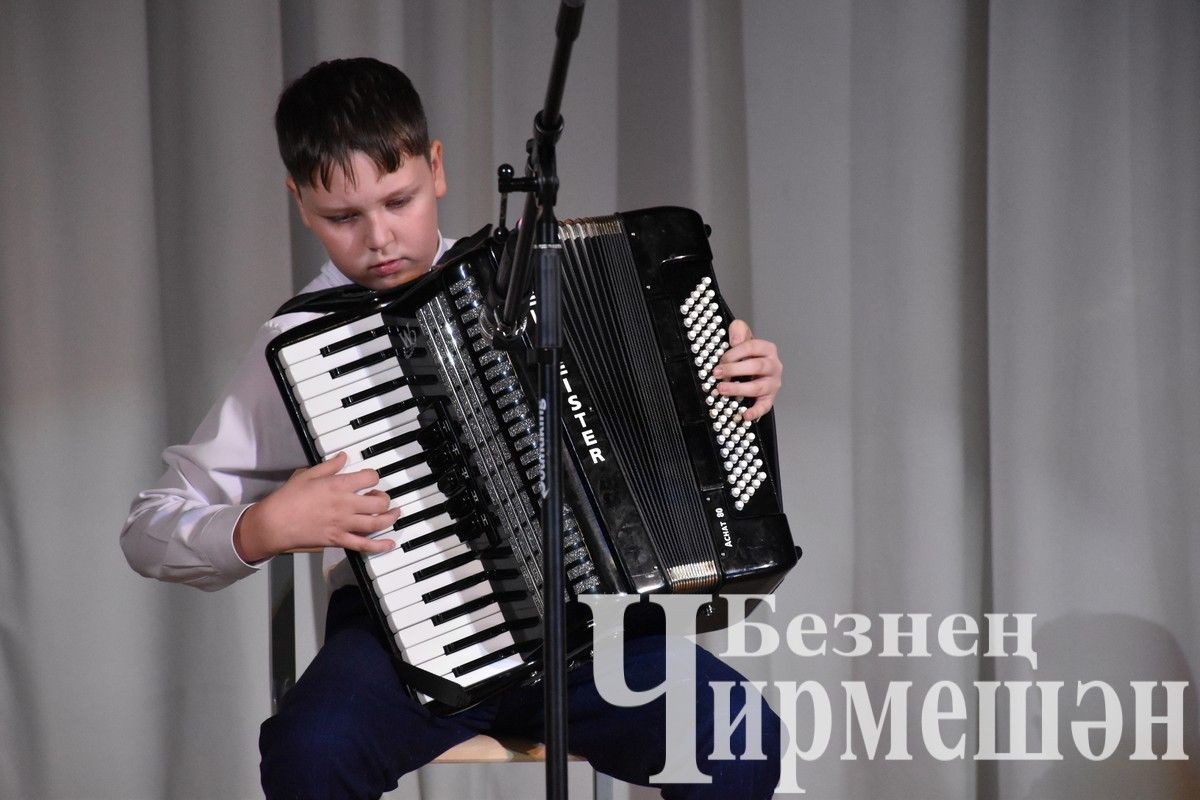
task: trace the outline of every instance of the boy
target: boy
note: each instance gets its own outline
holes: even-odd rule
[[[276,335],[317,315],[289,312],[266,322],[230,384],[188,444],[164,451],[167,470],[157,486],[138,495],[121,537],[129,564],[144,575],[215,590],[251,574],[276,553],[324,547],[325,573],[332,590],[324,643],[316,658],[260,733],[262,783],[268,797],[375,797],[396,786],[398,778],[480,731],[541,738],[541,687],[513,689],[478,707],[449,718],[436,718],[408,697],[391,665],[387,647],[360,599],[342,549],[380,553],[392,545],[365,536],[391,525],[404,509],[388,510],[388,496],[373,489],[379,476],[369,469],[340,474],[347,458],[343,452],[309,469],[266,365],[264,348]],[[376,290],[391,289],[426,274],[451,245],[438,231],[437,202],[446,192],[442,144],[429,138],[419,96],[401,71],[370,58],[320,63],[283,91],[276,114],[276,128],[290,192],[305,224],[323,244],[330,258],[304,292],[354,283]],[[665,728],[662,700],[636,709],[615,708],[601,701],[586,666],[570,674],[570,748],[604,772],[641,785],[663,766]],[[698,755],[700,766],[715,777],[712,785],[663,787],[665,798],[770,797],[778,774],[778,720],[764,705],[763,761],[704,761],[712,750],[710,680],[739,681],[741,676],[706,652],[697,649]],[[746,382],[720,384],[721,392],[757,398],[748,416],[766,414],[779,387],[782,367],[773,344],[752,337],[745,323],[735,321],[719,377],[748,377]],[[649,688],[661,682],[665,647],[690,645],[648,638],[627,645],[626,671],[631,689]],[[731,747],[741,754],[745,736],[741,725]]]

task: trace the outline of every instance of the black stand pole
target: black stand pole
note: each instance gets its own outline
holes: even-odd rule
[[[562,0],[556,24],[557,40],[545,102],[534,121],[533,139],[528,143],[529,158],[525,179],[500,178],[500,191],[528,191],[514,249],[505,250],[490,299],[497,312],[492,327],[496,341],[513,340],[524,327],[533,268],[531,256],[536,249],[538,320],[536,345],[540,379],[539,422],[542,445],[543,496],[540,515],[543,534],[543,634],[546,767],[546,796],[551,800],[567,800],[567,717],[566,696],[565,585],[563,570],[561,479],[561,387],[559,375],[562,342],[560,284],[561,247],[554,210],[558,185],[554,148],[563,128],[563,120],[559,112],[571,49],[581,25],[584,0]]]
[[[559,295],[561,245],[558,238],[558,225],[552,210],[539,216],[537,242],[538,264],[537,295],[539,299],[538,352],[542,397],[540,402],[545,491],[541,512],[543,532],[544,626],[544,684],[547,799],[567,800],[567,727],[564,580],[563,572],[560,421],[561,412],[559,367],[561,346]]]

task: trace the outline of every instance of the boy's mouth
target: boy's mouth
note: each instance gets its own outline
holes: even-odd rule
[[[387,261],[378,263],[370,266],[369,270],[383,276],[394,274],[401,269],[401,260],[397,258]]]

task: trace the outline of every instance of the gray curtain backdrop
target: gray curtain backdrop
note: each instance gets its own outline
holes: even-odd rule
[[[773,621],[848,613],[886,613],[1034,613],[1038,668],[1019,658],[879,655],[800,657],[787,650],[737,663],[756,680],[820,682],[833,699],[833,738],[822,757],[799,765],[799,783],[816,798],[1179,798],[1200,796],[1196,677],[1200,672],[1200,111],[1200,4],[1189,0],[770,2],[592,0],[568,81],[560,157],[564,217],[669,203],[696,207],[712,226],[718,273],[732,305],[782,351],[787,371],[777,407],[787,512],[805,556],[778,593]],[[446,235],[466,234],[495,218],[494,167],[518,163],[548,75],[555,4],[549,0],[453,2],[27,2],[0,0],[0,536],[0,798],[228,798],[257,796],[257,724],[268,714],[267,586],[262,574],[214,595],[143,580],[125,566],[116,538],[133,494],[158,476],[161,448],[190,434],[262,320],[321,264],[321,255],[290,213],[270,123],[281,85],[321,58],[367,53],[393,61],[413,75],[445,147],[450,190],[442,210]],[[945,723],[947,741],[967,732],[966,758],[939,762],[922,747],[919,705],[925,689],[942,679],[963,686],[971,707],[973,680],[1064,680],[1059,761],[977,761],[971,724]],[[878,700],[891,682],[911,680],[907,761],[868,757],[857,732],[849,759],[841,681],[864,681]],[[1189,761],[1133,761],[1133,680],[1189,681],[1182,724]],[[432,767],[404,779],[397,798],[539,797],[540,766]],[[1074,708],[1078,680],[1108,680],[1124,700],[1124,736],[1113,758],[1090,763],[1073,747],[1066,720],[1101,718],[1095,703]],[[304,615],[302,645],[311,654],[320,624]],[[588,771],[573,766],[574,796],[588,797]],[[811,718],[801,703],[801,746],[811,739]]]

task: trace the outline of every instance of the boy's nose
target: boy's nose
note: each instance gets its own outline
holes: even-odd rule
[[[369,214],[366,219],[366,246],[372,250],[383,250],[390,243],[391,234],[385,220],[378,214]]]

